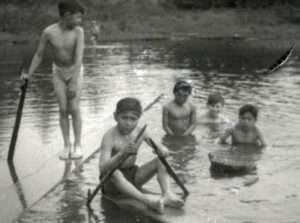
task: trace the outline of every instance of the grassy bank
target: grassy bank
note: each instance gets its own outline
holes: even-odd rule
[[[87,10],[84,25],[87,37],[91,34],[89,29],[91,20],[97,20],[101,27],[100,41],[112,40],[162,38],[201,37],[205,38],[226,37],[240,37],[253,38],[284,39],[295,40],[300,37],[300,9],[287,5],[283,6],[275,5],[270,8],[258,9],[253,9],[237,8],[233,9],[223,8],[204,10],[179,10],[171,5],[167,7],[141,0],[134,3],[119,1],[113,1],[109,4],[97,3],[97,1],[88,0],[84,2]],[[0,13],[0,20],[5,22],[1,23],[0,35],[0,41],[11,41],[18,42],[36,40],[44,27],[57,20],[57,10],[53,0],[45,3],[36,3],[27,5],[13,4],[1,4]]]

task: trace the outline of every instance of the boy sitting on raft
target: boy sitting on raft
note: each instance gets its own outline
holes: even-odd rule
[[[123,98],[117,103],[116,110],[114,113],[114,117],[117,123],[116,125],[105,133],[102,139],[100,161],[99,167],[102,176],[108,171],[112,169],[122,158],[130,155],[121,166],[121,167],[114,172],[109,182],[104,185],[103,193],[112,194],[123,194],[133,198],[143,203],[152,209],[160,213],[164,212],[164,205],[180,208],[185,203],[173,193],[170,189],[169,177],[164,167],[157,157],[140,167],[135,164],[140,145],[144,140],[147,144],[147,138],[149,138],[145,132],[140,141],[136,143],[133,142],[141,129],[137,125],[142,113],[142,108],[139,100],[132,98]],[[153,198],[148,196],[140,190],[142,186],[152,178],[157,173],[157,179],[161,189],[162,194],[162,198]],[[165,156],[169,153],[164,147],[159,146],[160,155]]]
[[[253,144],[258,146],[262,148],[266,146],[266,144],[262,135],[260,131],[255,124],[256,124],[258,113],[258,109],[254,106],[250,104],[246,104],[239,109],[239,119],[237,124],[231,128],[227,129],[223,136],[220,137],[220,143],[224,144],[229,137],[231,137],[231,141],[232,145],[245,144]]]
[[[194,130],[196,126],[196,109],[194,105],[187,99],[191,94],[192,90],[192,86],[186,81],[180,80],[175,85],[173,91],[174,95],[174,99],[167,104],[163,106],[163,116],[162,120],[163,128],[167,135],[174,136],[186,136],[191,135]]]

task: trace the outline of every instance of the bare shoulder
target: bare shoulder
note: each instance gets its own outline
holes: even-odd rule
[[[262,134],[260,130],[257,126],[256,127],[255,125],[253,130],[255,133],[256,134],[259,136],[263,135]]]
[[[226,115],[222,114],[220,116],[220,122],[223,123],[229,123],[230,121],[228,117]]]
[[[109,129],[103,136],[102,140],[105,141],[112,141],[114,137],[115,133],[115,127],[113,127]]]
[[[174,103],[172,102],[174,101],[171,101],[169,102],[163,106],[164,111],[165,110],[169,110],[172,109]]]
[[[196,108],[195,104],[190,101],[188,101],[188,105],[192,110],[196,110]]]
[[[44,33],[48,35],[54,33],[55,31],[56,33],[59,28],[57,23],[53,23],[55,24],[52,24],[46,27],[43,32]]]
[[[75,32],[79,35],[84,34],[84,30],[83,27],[79,26],[76,26],[74,29]]]

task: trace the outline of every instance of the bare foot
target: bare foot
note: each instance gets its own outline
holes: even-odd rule
[[[184,201],[181,199],[176,195],[172,193],[169,193],[165,195],[163,199],[164,200],[164,204],[167,206],[174,208],[180,208],[184,205]]]
[[[164,200],[161,198],[158,199],[156,198],[147,197],[147,203],[148,207],[157,212],[161,214],[164,212]]]

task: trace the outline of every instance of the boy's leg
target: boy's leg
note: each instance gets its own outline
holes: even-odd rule
[[[156,158],[140,167],[137,172],[135,178],[135,186],[136,184],[139,188],[141,187],[147,182],[157,173],[157,178],[160,185],[161,191],[164,198],[165,204],[171,206],[176,207],[180,207],[183,205],[183,201],[180,199],[171,191],[169,177],[167,172],[165,168],[158,158]]]
[[[76,84],[77,86],[76,93],[75,97],[68,102],[68,104],[70,112],[72,118],[72,122],[74,135],[75,142],[74,140],[74,155],[73,153],[74,158],[78,157],[77,158],[82,156],[81,145],[82,122],[81,116],[80,105],[80,99],[81,95],[83,78],[82,74],[80,74]]]
[[[70,130],[70,125],[68,117],[69,111],[68,113],[67,104],[66,89],[67,87],[65,82],[58,77],[54,75],[53,80],[53,84],[55,93],[58,101],[59,109],[59,113],[60,127],[62,132],[64,143],[64,147],[69,149],[71,145],[70,138],[70,133],[69,128]]]
[[[145,204],[159,212],[163,212],[163,204],[161,200],[159,199],[154,199],[149,197],[140,191],[131,183],[125,177],[120,170],[116,170],[113,175],[112,174],[111,180],[116,188],[122,193],[135,199],[140,201]]]

